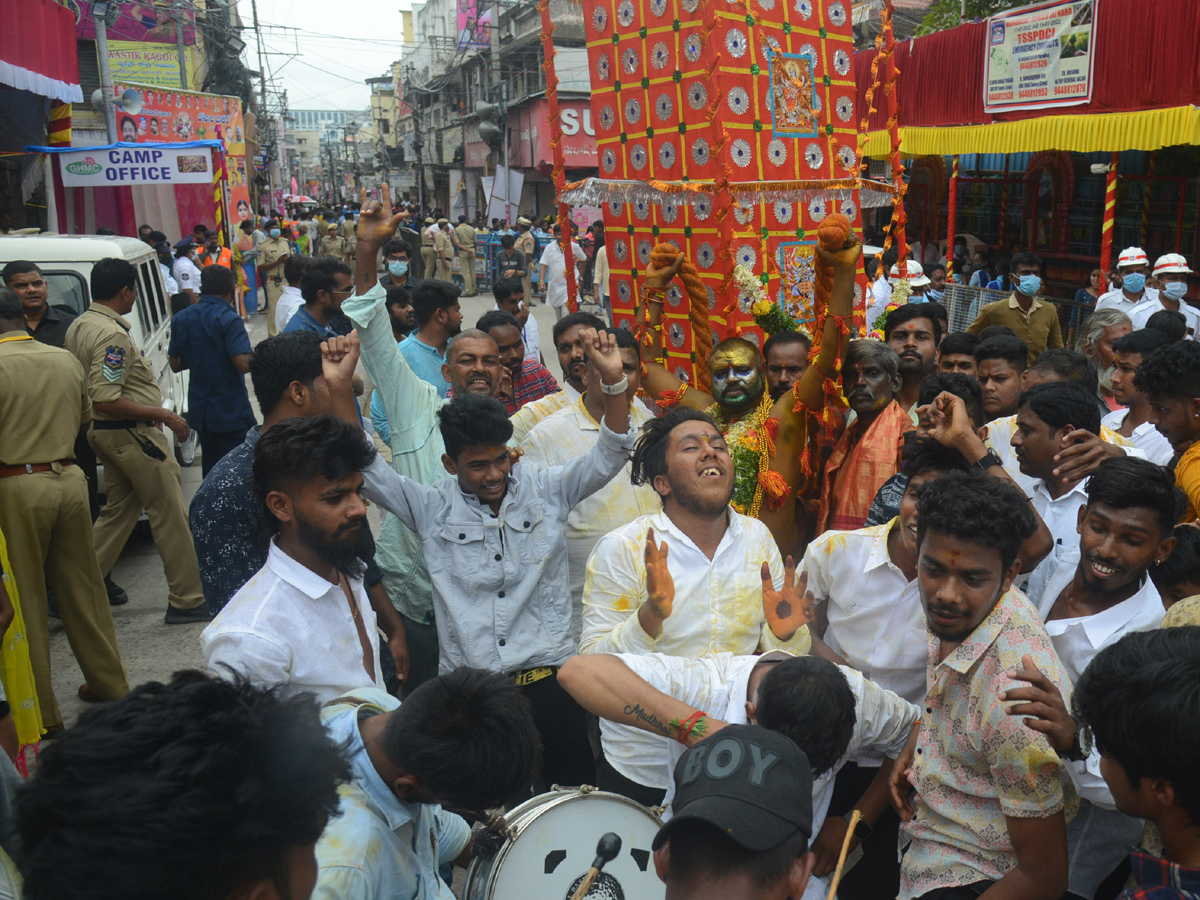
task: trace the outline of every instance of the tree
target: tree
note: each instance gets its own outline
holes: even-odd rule
[[[962,22],[986,18],[999,12],[1026,5],[1025,0],[934,0],[916,33],[922,35],[958,26]]]

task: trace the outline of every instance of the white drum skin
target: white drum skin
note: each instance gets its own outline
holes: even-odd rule
[[[621,849],[615,858],[607,863],[586,896],[590,900],[663,900],[666,888],[655,872],[651,844],[662,822],[654,812],[625,797],[601,791],[583,792],[574,788],[557,790],[534,797],[510,811],[505,817],[512,835],[494,855],[476,857],[468,867],[462,900],[568,900],[596,857],[597,842],[609,831],[621,837]]]

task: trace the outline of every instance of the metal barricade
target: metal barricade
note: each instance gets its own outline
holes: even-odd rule
[[[947,282],[945,289],[945,295],[941,303],[947,309],[949,320],[949,333],[965,331],[978,315],[983,306],[996,301],[1006,300],[1011,296],[1010,292],[973,287]],[[1079,328],[1094,310],[1094,306],[1072,300],[1040,296],[1040,300],[1053,304],[1058,312],[1061,332],[1067,346],[1074,346],[1074,338]]]

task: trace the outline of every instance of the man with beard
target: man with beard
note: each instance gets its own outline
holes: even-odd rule
[[[1095,655],[1129,633],[1159,628],[1164,604],[1147,571],[1170,557],[1175,544],[1173,528],[1181,513],[1181,500],[1169,471],[1142,459],[1113,459],[1103,462],[1086,484],[1086,502],[1077,517],[1078,540],[1070,554],[1063,554],[1038,605],[1059,658],[1073,682],[1077,682]],[[1098,754],[1090,766],[1082,758],[1068,767],[1081,799],[1079,814],[1066,826],[1070,848],[1070,894],[1092,899],[1105,879],[1126,857],[1129,846],[1138,844],[1144,823],[1119,811],[1099,771]]]
[[[396,285],[391,285],[386,287],[386,298],[385,303],[394,336],[398,343],[402,342],[412,331],[416,326],[415,313],[411,304],[411,299],[406,288]]]
[[[1068,773],[1044,735],[1027,728],[1019,718],[1009,716],[998,695],[1012,683],[1011,672],[1028,659],[1062,689],[1069,681],[1037,612],[1011,587],[1020,567],[1018,556],[1021,543],[1035,532],[1036,515],[1018,488],[997,478],[953,472],[920,486],[917,492],[917,578],[929,633],[924,716],[893,768],[890,780],[892,799],[910,843],[901,863],[900,898],[1020,897],[1029,900],[1057,900],[1067,888],[1068,857],[1065,820],[1077,800]]]
[[[811,339],[802,331],[789,332],[785,331],[772,335],[763,346],[763,355],[768,388],[772,401],[777,400],[791,390],[807,369],[809,364],[808,357],[811,347]]]
[[[812,417],[821,417],[826,405],[825,382],[838,376],[838,360],[844,359],[850,336],[840,326],[853,311],[856,266],[863,247],[851,232],[842,248],[831,252],[819,246],[816,251],[833,269],[833,282],[819,352],[791,390],[773,401],[767,390],[763,359],[755,345],[735,336],[715,345],[707,361],[712,391],[711,395],[685,383],[658,361],[664,354],[661,324],[666,290],[683,264],[682,253],[663,269],[650,262],[643,290],[653,342],[643,383],[648,394],[662,405],[678,404],[707,413],[740,460],[732,498],[734,511],[754,515],[768,527],[782,552],[800,552],[803,539],[797,524],[797,491],[809,477],[803,465]],[[770,458],[765,467],[759,466],[764,453]],[[763,482],[774,485],[774,492],[768,494]],[[773,450],[769,437],[774,430]]]
[[[387,216],[374,204],[371,212],[359,215],[356,260],[356,295],[342,307],[357,327],[364,365],[375,388],[370,408],[375,429],[392,451],[392,468],[399,474],[427,486],[446,476],[442,461],[445,449],[436,414],[446,401],[432,382],[419,376],[395,341],[383,287],[377,281],[376,259],[379,249],[391,240],[402,216]],[[393,516],[385,515],[378,535],[376,561],[382,571],[384,588],[405,625],[409,657],[409,675],[404,688],[408,692],[437,674],[439,650],[433,607],[432,583],[418,536]],[[495,342],[487,335],[472,328],[445,342],[446,360],[440,368],[440,380],[451,383],[456,398],[473,392],[493,396],[500,383],[500,362]],[[452,309],[461,322],[456,289],[436,281],[419,282],[413,293],[422,295],[427,325],[436,318],[448,326]],[[445,290],[454,295],[449,308],[437,305]],[[426,349],[438,352],[422,342],[413,358],[423,360]],[[390,210],[390,192],[385,184],[385,208]],[[414,332],[403,344],[407,344],[417,337]]]
[[[221,674],[237,672],[257,686],[281,686],[285,697],[309,691],[323,704],[359,687],[384,687],[375,640],[376,617],[363,586],[361,558],[369,554],[370,537],[364,500],[362,471],[376,456],[358,426],[329,415],[283,421],[261,436],[255,448],[253,477],[266,531],[272,535],[266,563],[236,594],[200,637],[208,668]]]
[[[477,322],[477,329],[489,335],[497,344],[501,366],[506,374],[503,378],[497,395],[511,415],[524,405],[561,390],[555,378],[541,363],[529,360],[526,356],[519,321],[506,311],[493,310],[483,315]]]
[[[565,465],[545,469],[514,460],[508,446],[512,431],[506,410],[496,398],[467,393],[438,409],[439,429],[445,450],[441,463],[452,477],[429,486],[398,474],[378,459],[366,472],[368,497],[418,535],[433,585],[433,601],[439,623],[440,673],[467,665],[507,674],[531,702],[545,752],[541,785],[594,783],[594,766],[584,714],[554,678],[559,666],[574,653],[565,533],[568,514],[579,502],[601,488],[623,468],[632,445],[624,362],[613,335],[587,331],[582,337],[600,375],[604,406],[597,445]],[[364,223],[387,218],[375,202],[365,202],[360,219],[359,242],[370,241]]]
[[[512,418],[513,426],[512,445],[520,445],[536,424],[553,413],[577,402],[586,389],[586,364],[581,335],[587,329],[603,330],[606,326],[599,317],[589,313],[579,312],[564,316],[554,324],[552,338],[563,376],[562,390],[522,407]]]
[[[895,400],[917,425],[916,407],[921,383],[938,365],[938,349],[942,335],[941,321],[935,313],[937,306],[931,303],[910,303],[896,309],[889,314],[885,327],[885,340],[899,356],[899,372],[902,383]]]
[[[1104,400],[1110,411],[1119,406],[1112,395],[1111,377],[1115,363],[1113,346],[1114,342],[1134,330],[1130,318],[1123,312],[1113,307],[1090,314],[1080,328],[1075,347],[1095,365],[1099,374],[1100,398]]]
[[[900,358],[890,345],[873,340],[855,340],[850,343],[843,366],[843,391],[856,418],[843,430],[826,464],[822,480],[816,534],[829,530],[850,530],[863,527],[876,493],[898,470],[904,434],[915,427],[912,419],[895,398],[901,386]]]
[[[763,523],[730,509],[735,485],[734,466],[725,439],[709,416],[687,406],[679,406],[645,424],[634,455],[632,477],[634,485],[650,484],[662,499],[662,511],[636,519],[598,540],[588,561],[583,593],[583,630],[580,653],[659,653],[690,658],[723,651],[743,655],[777,648],[801,655],[809,650],[807,603],[795,584],[793,563],[785,570],[777,544]],[[597,783],[651,806],[660,801],[667,787],[665,742],[626,726],[603,722],[601,728],[604,755]]]

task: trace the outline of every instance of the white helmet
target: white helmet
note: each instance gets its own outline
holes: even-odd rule
[[[1172,253],[1168,253],[1158,258],[1153,269],[1153,274],[1156,276],[1164,274],[1192,274],[1192,270],[1188,266],[1185,257],[1180,254]]]
[[[1129,247],[1120,252],[1117,266],[1118,269],[1123,267],[1149,264],[1147,256],[1144,250],[1139,247]]]
[[[912,287],[918,287],[928,285],[931,283],[929,278],[924,275],[923,268],[917,261],[911,259],[906,260],[907,280]],[[900,277],[899,263],[892,265],[889,274],[888,282],[894,285],[900,282]]]

